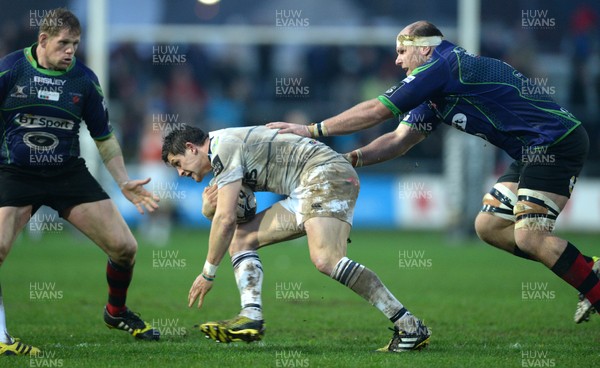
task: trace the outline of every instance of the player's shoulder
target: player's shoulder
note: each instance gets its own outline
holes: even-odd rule
[[[453,51],[457,46],[449,42],[444,40],[440,45],[436,46],[430,58],[424,63],[418,67],[414,69],[411,75],[414,78],[416,75],[425,71],[428,71],[428,73],[434,73],[438,71],[444,72],[448,70],[450,65]]]
[[[230,151],[235,148],[239,146],[239,140],[239,135],[236,128],[225,128],[223,129],[217,130],[209,132],[210,146],[210,150],[214,153],[224,151]]]
[[[92,70],[79,59],[77,57],[75,60],[75,64],[71,70],[72,75],[74,76],[78,76],[83,77],[88,80],[98,85],[99,83],[97,75]]]
[[[469,54],[464,48],[444,39],[440,45],[438,45],[434,51],[433,55],[446,60],[446,61],[451,60],[455,58],[460,54]]]
[[[15,64],[19,62],[21,60],[25,59],[25,56],[24,49],[20,49],[15,51],[8,54],[0,59],[0,73],[6,72],[7,71],[13,68]]]
[[[274,131],[270,129],[263,125],[253,126],[231,127],[210,132],[209,135],[212,137],[219,137],[220,140],[228,142],[230,141],[232,142],[247,141],[250,139],[269,132],[273,133]]]

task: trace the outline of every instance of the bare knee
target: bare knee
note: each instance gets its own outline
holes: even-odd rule
[[[107,252],[109,257],[116,263],[123,266],[130,266],[134,264],[137,251],[138,247],[137,241],[132,236],[124,239],[116,240],[114,244],[107,248],[111,250]]]
[[[328,275],[330,275],[333,269],[330,265],[327,259],[319,257],[311,257],[311,260],[317,269],[318,270],[322,273]]]
[[[499,237],[499,233],[503,230],[512,225],[512,223],[489,214],[479,213],[475,220],[475,230],[478,237],[483,241],[489,244],[495,245],[500,241]]]
[[[330,276],[339,261],[343,256],[337,256],[325,254],[317,254],[315,255],[311,254],[311,260],[317,269],[317,270],[326,275]]]
[[[474,225],[477,236],[483,241],[487,243],[490,241],[488,241],[490,234],[491,236],[490,232],[489,221],[483,217],[480,212],[476,217]]]
[[[257,245],[256,232],[247,231],[242,228],[238,227],[236,230],[233,238],[229,248],[229,252],[230,256],[243,251],[255,250],[258,248]]]

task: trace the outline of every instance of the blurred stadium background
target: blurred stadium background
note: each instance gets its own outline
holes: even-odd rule
[[[148,187],[163,198],[163,207],[158,214],[143,218],[122,198],[99,162],[93,144],[83,148],[90,167],[105,184],[132,226],[140,226],[149,241],[166,242],[169,224],[207,228],[208,222],[200,216],[201,186],[176,178],[175,171],[165,168],[160,159],[160,138],[174,127],[187,123],[211,130],[234,126],[262,124],[270,121],[315,122],[338,113],[363,100],[374,98],[405,76],[395,65],[395,35],[407,24],[420,19],[428,19],[440,27],[447,39],[481,55],[502,58],[531,78],[585,123],[592,143],[588,161],[570,203],[559,222],[558,229],[596,232],[600,221],[600,3],[596,1],[481,0],[448,1],[314,0],[297,1],[281,0],[204,0],[113,0],[27,1],[5,3],[0,14],[0,56],[34,43],[40,20],[48,10],[65,5],[77,14],[83,25],[83,39],[78,55],[98,74],[109,101],[109,111],[132,177],[151,176],[154,180]],[[473,236],[472,223],[482,196],[510,161],[509,157],[488,145],[485,141],[441,128],[401,159],[358,170],[363,183],[354,225],[364,228],[434,229],[447,231],[451,241]],[[349,151],[396,127],[398,122],[393,120],[360,134],[324,140],[340,153]],[[260,209],[278,199],[275,195],[258,195]]]

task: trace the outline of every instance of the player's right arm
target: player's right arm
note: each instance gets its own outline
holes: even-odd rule
[[[450,75],[447,63],[442,58],[432,58],[416,69],[408,76],[396,85],[390,88],[377,98],[363,102],[333,117],[324,120],[312,126],[275,122],[266,125],[271,128],[280,128],[279,133],[293,133],[304,136],[317,138],[323,136],[348,134],[371,127],[395,116],[400,116],[415,108],[426,101],[440,96]]]
[[[242,185],[241,178],[236,181],[223,186],[217,193],[217,201],[218,205],[213,218],[210,231],[208,249],[205,265],[200,275],[198,275],[189,291],[188,298],[188,306],[191,307],[198,298],[198,309],[203,305],[205,295],[211,290],[215,276],[216,270],[228,250],[237,226],[236,219],[236,212],[238,196]]]
[[[372,99],[361,103],[335,116],[325,120],[321,124],[327,123],[327,130],[324,135],[310,130],[315,129],[314,125],[310,127],[305,125],[282,122],[276,122],[268,123],[267,127],[275,129],[281,129],[279,133],[291,133],[308,137],[314,136],[331,135],[341,135],[348,134],[372,127],[392,117],[393,113],[381,102],[377,99]]]

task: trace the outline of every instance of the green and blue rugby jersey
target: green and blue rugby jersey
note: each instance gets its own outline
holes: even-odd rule
[[[0,146],[0,164],[5,164],[30,167],[37,167],[62,165],[72,158],[80,157],[79,133],[80,123],[84,121],[93,138],[100,141],[111,136],[112,131],[102,91],[97,78],[92,71],[76,59],[66,71],[57,71],[41,68],[32,54],[33,46],[11,53],[0,60],[0,123],[2,127]]]
[[[544,85],[528,79],[508,64],[496,59],[469,54],[462,48],[444,40],[434,51],[430,59],[396,85],[377,98],[397,116],[407,114],[401,122],[428,133],[441,123],[445,123],[465,132],[482,138],[502,149],[515,159],[520,159],[523,153],[533,147],[541,147],[550,146],[559,141],[581,124],[572,114],[555,103],[550,96],[551,89]]]

